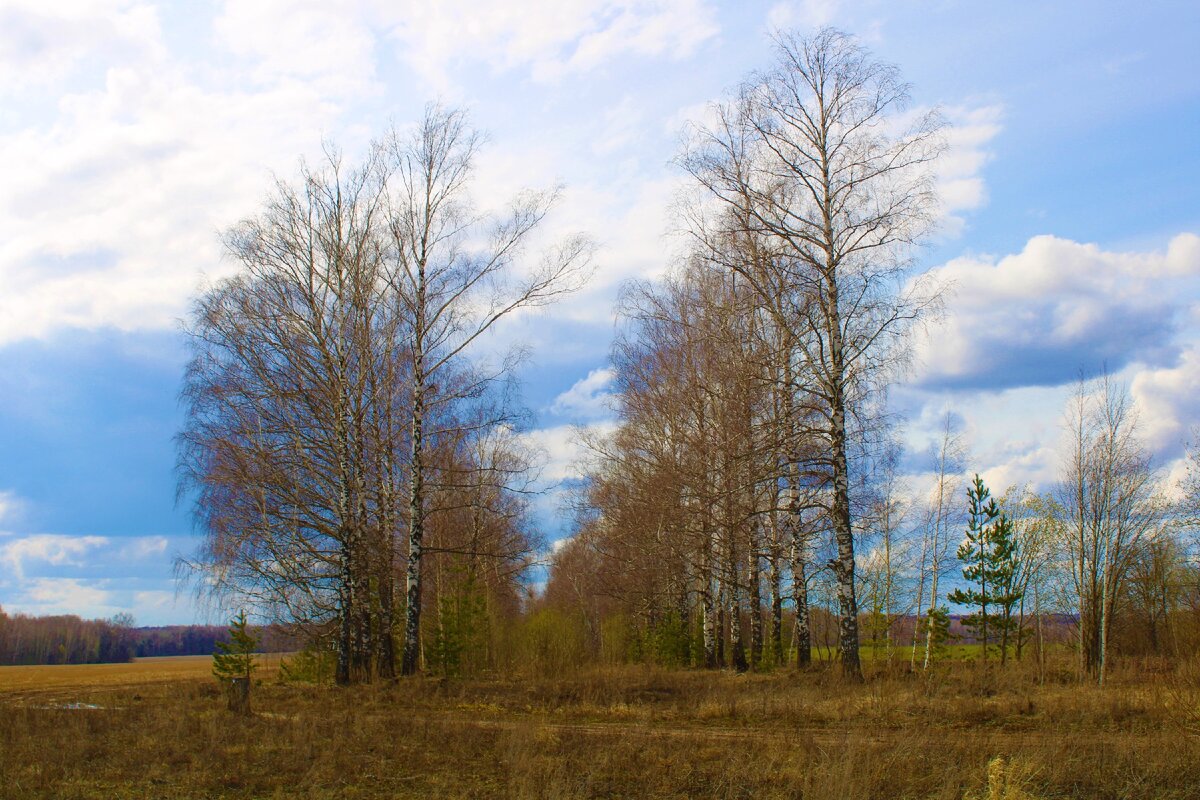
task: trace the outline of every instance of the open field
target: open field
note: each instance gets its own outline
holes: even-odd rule
[[[254,689],[252,718],[229,715],[216,685],[191,660],[133,664],[120,682],[101,670],[71,687],[53,668],[42,668],[50,686],[30,679],[0,695],[0,782],[6,798],[495,797],[945,798],[982,797],[988,762],[1001,755],[1009,765],[1002,771],[1019,788],[1002,798],[1194,798],[1200,795],[1200,740],[1189,731],[1198,697],[1196,681],[1122,672],[1106,690],[1078,685],[1061,674],[1042,688],[1016,672],[993,682],[960,664],[928,681],[910,676],[873,676],[862,686],[846,686],[829,670],[738,676],[730,673],[670,672],[635,667],[594,669],[562,677],[473,680],[418,679],[349,689],[279,684],[269,678]]]
[[[65,689],[113,688],[211,677],[213,659],[210,655],[140,658],[128,663],[21,666],[0,666],[0,696],[7,694],[52,693]],[[273,677],[278,667],[279,653],[260,656],[264,677]]]

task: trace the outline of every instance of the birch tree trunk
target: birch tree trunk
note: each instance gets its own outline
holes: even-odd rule
[[[761,668],[764,648],[762,610],[761,575],[761,555],[758,543],[758,537],[753,536],[753,531],[758,530],[758,523],[753,523],[751,528],[752,534],[749,550],[749,566],[748,575],[751,635],[750,666],[756,670]]]

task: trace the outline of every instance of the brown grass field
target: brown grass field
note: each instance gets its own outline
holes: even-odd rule
[[[229,714],[205,658],[146,659],[126,665],[0,668],[0,798],[578,798],[930,798],[1000,800],[1067,798],[1200,798],[1200,682],[1195,671],[1126,667],[1104,689],[1077,683],[1063,667],[1042,687],[1020,668],[988,676],[975,665],[955,664],[929,678],[877,673],[860,686],[844,685],[830,669],[750,675],[628,667],[594,668],[567,675],[451,680],[424,678],[348,689],[277,683],[274,668],[263,669],[249,719]]]
[[[0,666],[0,698],[7,694],[51,694],[59,690],[73,691],[141,685],[209,677],[213,668],[211,655],[140,658],[129,663],[26,666]],[[273,676],[278,667],[279,654],[259,656],[266,677]]]

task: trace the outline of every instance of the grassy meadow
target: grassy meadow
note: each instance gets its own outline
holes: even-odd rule
[[[947,663],[926,678],[871,668],[863,685],[846,685],[825,665],[801,674],[785,669],[766,674],[664,670],[634,666],[588,668],[566,674],[450,679],[427,677],[346,689],[280,682],[274,669],[263,669],[248,719],[232,715],[202,656],[80,668],[0,668],[0,794],[7,798],[575,798],[926,798],[1008,800],[1052,798],[1194,798],[1200,795],[1200,669],[1156,670],[1144,663],[1117,670],[1107,688],[1077,684],[1064,660],[1040,686],[1024,664],[999,675],[962,662]]]

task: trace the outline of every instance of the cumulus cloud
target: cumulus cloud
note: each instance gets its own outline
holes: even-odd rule
[[[151,4],[126,0],[61,0],[52,4],[34,0],[8,0],[0,9],[0,94],[19,94],[51,85],[80,69],[90,60],[108,60],[122,53],[152,58],[162,57],[163,49],[159,40],[160,28],[156,11]]]
[[[371,28],[370,19],[358,3],[317,0],[258,0],[252,3],[229,0],[214,21],[214,30],[219,40],[234,54],[248,60],[251,74],[261,85],[274,85],[281,81],[304,81],[330,97],[339,92],[361,93],[375,76],[376,36]]]
[[[1162,455],[1179,456],[1195,432],[1191,429],[1200,419],[1200,348],[1192,343],[1181,352],[1175,365],[1141,370],[1132,377],[1130,392],[1138,408],[1141,431],[1148,445]]]
[[[786,28],[799,26],[815,28],[831,24],[837,17],[842,5],[841,0],[799,0],[792,2],[780,2],[773,5],[768,12],[768,25],[772,28]]]
[[[0,533],[0,592],[5,610],[11,613],[42,614],[76,614],[86,618],[108,617],[119,612],[130,612],[143,624],[161,624],[179,622],[182,616],[191,616],[196,612],[187,601],[178,601],[169,575],[168,538],[161,536],[119,537]]]
[[[147,619],[155,614],[168,613],[183,609],[176,592],[165,590],[144,590],[133,592],[130,606],[136,618]]]
[[[19,496],[14,492],[10,491],[0,491],[0,524],[8,522],[14,519],[21,511],[23,507],[23,503]]]
[[[482,63],[496,70],[520,70],[537,80],[553,80],[630,56],[675,59],[687,57],[717,32],[715,10],[704,0],[540,0],[533,5],[356,1],[235,3],[181,21],[174,10],[126,0],[88,0],[49,4],[20,1],[0,9],[0,92],[36,87],[38,102],[18,104],[0,129],[0,161],[6,176],[0,187],[0,343],[49,336],[64,328],[150,330],[174,327],[203,276],[218,277],[231,267],[223,261],[217,233],[257,207],[274,172],[287,175],[300,155],[319,159],[321,134],[335,129],[351,153],[369,133],[346,113],[381,97],[386,88],[378,77],[399,59],[419,75],[447,77],[453,70]],[[620,175],[610,183],[607,175],[567,198],[556,219],[612,222],[612,231],[631,221],[660,235],[664,203],[654,180],[631,189]],[[545,142],[530,142],[527,152],[490,154],[486,162],[508,170],[504,191],[556,182],[546,165],[571,161],[547,157]],[[626,146],[640,111],[627,100],[610,109],[601,135],[588,137],[597,151],[611,153]],[[202,56],[173,45],[164,31],[184,23],[207,49]],[[629,260],[623,232],[612,256],[644,268],[644,254]],[[621,175],[644,177],[644,170],[633,160],[621,168]],[[493,188],[481,174],[483,195]]]
[[[1021,253],[998,259],[963,256],[931,272],[952,287],[945,320],[931,329],[918,346],[920,384],[932,388],[998,388],[1037,385],[1053,387],[1075,379],[1081,368],[1092,373],[1104,367],[1116,372],[1132,361],[1158,366],[1171,363],[1178,351],[1173,339],[1186,303],[1195,295],[1200,268],[1200,237],[1186,232],[1174,238],[1165,252],[1109,252],[1096,246],[1044,235],[1031,239]]]
[[[949,125],[946,134],[947,149],[936,162],[937,188],[941,203],[941,235],[948,238],[959,235],[966,224],[963,213],[981,208],[988,200],[982,168],[991,160],[990,144],[1002,130],[1003,108],[998,105],[956,106],[942,111]]]
[[[132,614],[138,625],[180,624],[192,619],[202,622],[214,620],[206,619],[169,588],[158,588],[168,581],[154,581],[151,588],[138,588],[146,582],[127,579],[64,577],[32,577],[14,586],[5,586],[3,609],[8,613],[35,615],[73,614],[86,618],[107,618],[122,612]]]
[[[0,563],[6,564],[11,573],[18,579],[24,579],[26,572],[26,567],[31,564],[41,564],[58,566],[67,565],[79,566],[83,564],[83,559],[91,552],[108,544],[109,540],[105,537],[97,536],[74,536],[51,534],[35,534],[11,539],[0,545]]]
[[[612,414],[611,394],[607,391],[615,375],[611,368],[592,369],[585,378],[579,380],[566,391],[558,395],[549,409],[552,413],[562,416],[581,418],[591,418],[604,417]]]
[[[166,555],[168,544],[168,538],[161,536],[148,536],[135,538],[123,546],[120,551],[120,558],[135,561],[151,558],[160,558]]]
[[[0,344],[23,338],[43,337],[62,327],[90,329],[109,326],[128,331],[170,327],[179,318],[202,273],[219,274],[223,268],[217,233],[256,206],[268,183],[270,169],[287,170],[298,155],[318,148],[320,127],[335,118],[341,101],[319,83],[282,80],[247,90],[216,70],[161,58],[162,32],[149,26],[140,33],[153,45],[141,50],[118,50],[101,61],[96,72],[104,78],[97,87],[84,82],[64,86],[53,120],[25,119],[26,125],[0,134],[5,180],[0,188]]]

